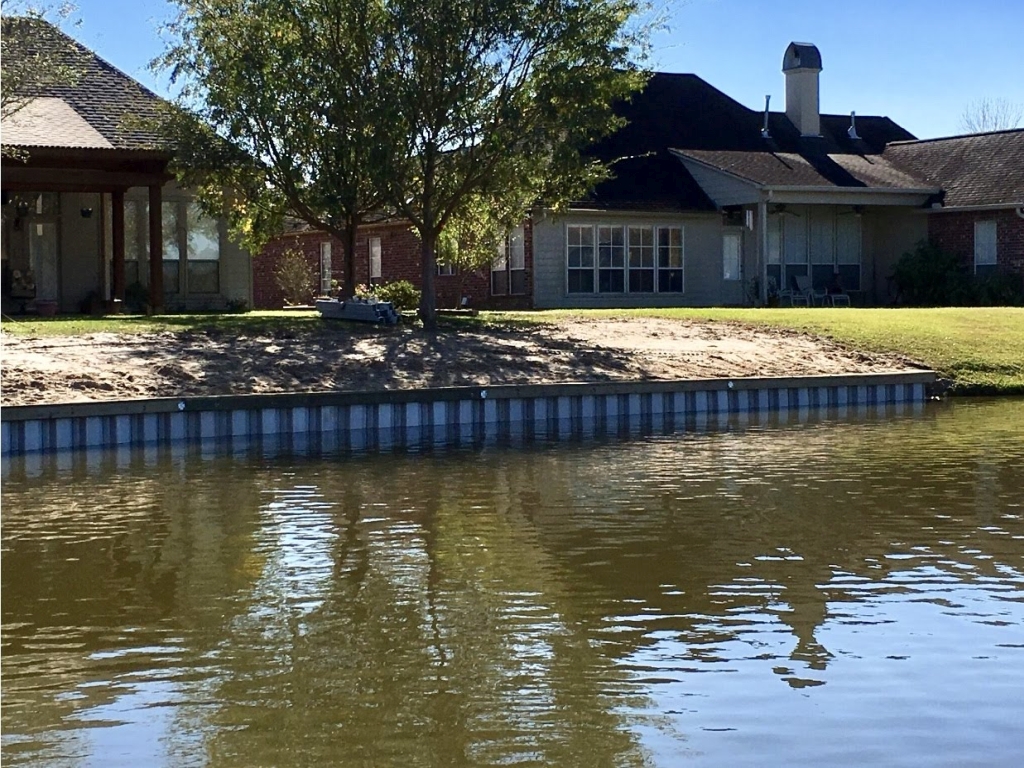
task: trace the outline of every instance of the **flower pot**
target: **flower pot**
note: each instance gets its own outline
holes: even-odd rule
[[[38,315],[48,317],[56,315],[58,308],[58,302],[54,300],[38,299],[35,302],[36,311]]]

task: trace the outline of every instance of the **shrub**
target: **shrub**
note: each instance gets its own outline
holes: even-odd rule
[[[912,252],[905,253],[896,264],[891,278],[897,292],[897,303],[919,306],[967,305],[973,302],[971,277],[962,261],[956,256],[922,241]]]
[[[375,297],[381,301],[391,302],[396,311],[411,311],[418,308],[420,301],[420,292],[413,284],[408,281],[401,280],[388,283],[383,283],[372,286],[358,285],[355,290],[355,296],[361,298]]]
[[[150,304],[150,297],[148,288],[139,282],[135,282],[125,287],[124,300],[124,309],[127,313],[134,314],[145,314]]]
[[[1024,304],[1024,279],[1019,275],[997,273],[989,275],[976,277],[974,284],[976,303],[985,306],[1015,306]]]
[[[1024,281],[1020,276],[1007,274],[973,275],[963,260],[932,245],[920,243],[914,251],[903,255],[897,263],[891,278],[897,291],[897,302],[915,306],[1003,306],[1024,304]]]
[[[314,295],[314,276],[303,254],[299,251],[292,249],[287,249],[282,255],[275,272],[275,277],[277,284],[284,294],[285,303],[289,305],[298,305],[310,303]]]

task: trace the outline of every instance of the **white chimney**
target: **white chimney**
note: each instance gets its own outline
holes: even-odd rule
[[[784,54],[783,69],[786,79],[786,115],[803,136],[820,136],[819,89],[819,74],[822,70],[821,55],[814,44],[792,42]]]

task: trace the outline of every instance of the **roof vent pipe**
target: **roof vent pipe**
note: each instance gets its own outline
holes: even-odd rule
[[[848,137],[852,140],[859,140],[861,137],[857,134],[855,118],[855,111],[851,111],[851,124],[848,130]]]
[[[769,120],[770,93],[765,98],[765,105],[763,125],[761,132],[761,137],[764,139],[770,139],[771,135],[768,128]]]

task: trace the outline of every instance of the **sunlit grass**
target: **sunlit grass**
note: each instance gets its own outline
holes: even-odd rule
[[[234,314],[200,313],[196,314],[130,315],[94,317],[76,315],[72,316],[3,318],[2,330],[16,335],[29,336],[70,336],[91,333],[115,333],[122,334],[211,329],[251,334],[263,331],[296,330],[318,327],[322,320],[316,311],[258,311]]]

